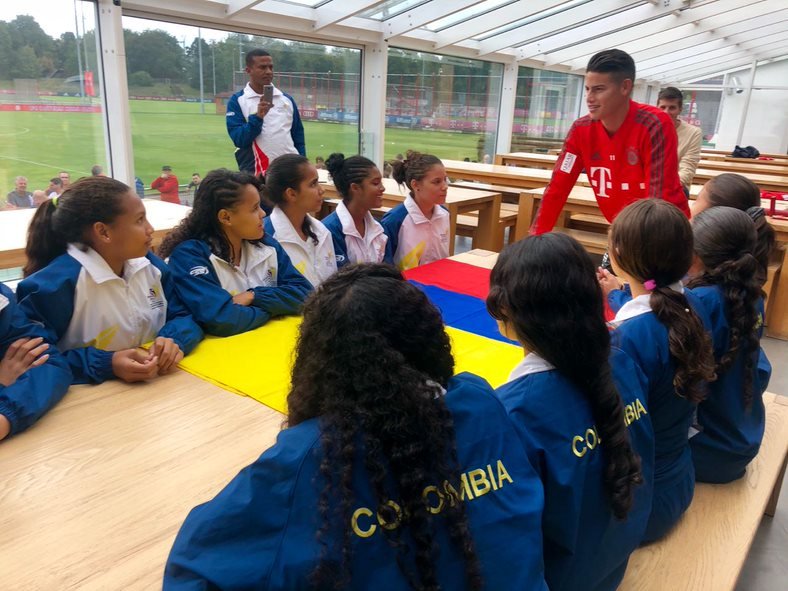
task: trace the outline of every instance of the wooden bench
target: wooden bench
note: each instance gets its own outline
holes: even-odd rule
[[[788,398],[766,392],[764,399],[766,410],[766,428],[759,455],[751,462],[743,479],[723,485],[697,483],[692,504],[675,528],[664,538],[658,542],[641,548],[632,554],[620,591],[725,591],[734,589],[763,515],[774,516],[786,467],[788,455]]]
[[[500,233],[500,244],[504,243],[503,237],[507,227],[509,230],[507,244],[512,244],[515,240],[515,229],[519,215],[519,209],[518,205],[510,203],[502,203],[500,208],[499,223],[498,229]],[[478,216],[475,212],[463,215],[457,215],[456,235],[473,237],[478,227]]]
[[[571,228],[561,227],[555,227],[553,231],[563,233],[573,237],[590,253],[603,255],[607,251],[608,239],[606,234]]]

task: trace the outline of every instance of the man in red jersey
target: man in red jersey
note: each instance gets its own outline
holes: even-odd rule
[[[690,210],[678,174],[677,137],[674,124],[669,116],[658,108],[632,101],[631,95],[635,78],[635,65],[631,56],[617,48],[597,53],[589,61],[585,78],[586,101],[590,113],[575,121],[568,134],[531,230],[531,234],[541,234],[552,230],[581,171],[585,170],[596,196],[601,213],[611,222],[624,207],[641,198],[661,198],[678,206],[689,218]]]

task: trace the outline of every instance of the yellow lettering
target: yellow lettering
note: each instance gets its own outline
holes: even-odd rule
[[[585,436],[587,444],[589,449],[593,450],[599,444],[599,439],[594,427],[592,427],[586,430]]]
[[[625,423],[628,427],[636,418],[636,414],[633,406],[629,404],[625,406]]]
[[[428,510],[431,514],[436,514],[440,513],[443,508],[444,504],[444,497],[436,486],[430,485],[425,488],[422,495]],[[435,506],[431,505],[428,499],[428,494],[433,493],[438,497],[438,504]]]
[[[492,467],[489,463],[487,466],[487,472],[489,476],[489,480],[491,484],[494,491],[499,489],[495,478],[493,474]]]
[[[474,493],[476,497],[482,496],[490,491],[491,487],[490,483],[487,479],[487,475],[483,469],[474,469],[468,473]]]
[[[501,460],[497,460],[498,481],[498,485],[500,489],[503,485],[503,481],[506,480],[513,484],[513,481]]]
[[[368,529],[361,529],[358,522],[360,516],[372,517],[373,515],[372,511],[366,508],[363,507],[359,508],[353,513],[351,523],[353,532],[360,537],[367,538],[373,535],[378,527],[374,523],[370,523]]]
[[[391,500],[390,500],[383,504],[394,509],[396,515],[394,520],[391,522],[386,522],[386,521],[379,510],[377,514],[378,523],[387,530],[391,530],[396,528],[400,524],[402,516],[402,509],[398,504]]]
[[[579,436],[574,436],[572,442],[572,448],[573,452],[578,458],[582,458],[587,452],[587,448],[584,446],[579,450],[576,444],[585,442],[583,438]]]
[[[444,491],[449,500],[450,506],[454,507],[457,503],[460,497],[459,493],[457,491],[448,481],[444,481],[443,488],[444,486]]]
[[[474,496],[469,485],[468,474],[464,473],[461,476],[461,481],[462,487],[460,496],[460,500],[465,500],[467,496],[467,500],[473,500]]]
[[[635,404],[636,407],[638,411],[638,417],[639,419],[641,414],[648,414],[644,406],[640,400],[641,399],[636,399]]]

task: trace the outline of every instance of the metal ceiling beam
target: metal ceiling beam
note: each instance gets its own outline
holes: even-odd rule
[[[440,49],[474,37],[491,30],[555,7],[565,2],[567,0],[518,0],[518,1],[498,8],[486,13],[481,17],[477,17],[447,28],[436,34],[434,49]]]
[[[265,0],[228,0],[227,5],[225,10],[225,14],[229,17],[231,17],[245,10],[253,7],[259,4]]]
[[[694,45],[669,51],[669,46],[662,54],[646,59],[641,59],[638,54],[634,54],[638,70],[646,71],[663,64],[669,64],[688,57],[697,57],[714,50],[749,42],[757,37],[759,43],[763,43],[763,38],[782,33],[788,32],[786,25],[782,21],[770,24],[762,24],[758,27],[754,27],[736,34],[725,34],[717,32],[703,36],[704,42],[698,42]]]
[[[775,46],[779,46],[788,41],[788,31],[782,30],[777,33],[766,35],[756,41],[743,42],[711,51],[700,53],[695,56],[687,56],[683,58],[661,63],[642,70],[643,76],[648,77],[658,76],[665,72],[695,65],[722,58],[734,59],[744,55],[751,55]],[[760,43],[763,38],[763,44]]]
[[[484,0],[432,0],[427,3],[416,7],[383,22],[384,38],[387,40],[424,26],[428,24],[481,3]]]
[[[313,9],[315,12],[315,19],[314,30],[318,31],[328,26],[338,23],[367,10],[375,7],[385,2],[385,0],[343,0],[340,2],[333,0],[324,5]]]
[[[682,69],[664,73],[656,78],[661,83],[672,82],[679,83],[683,81],[693,81],[708,78],[726,72],[735,71],[743,68],[750,64],[754,59],[760,61],[773,59],[788,55],[788,44],[779,47],[769,48],[762,52],[755,53],[734,59],[724,58],[706,63],[702,66],[688,66]]]
[[[566,63],[575,68],[584,67],[590,57],[600,51],[613,47],[621,47],[632,54],[653,47],[670,47],[671,43],[735,22],[762,15],[777,10],[776,3],[771,0],[755,0],[743,6],[740,0],[718,0],[718,1],[685,10],[676,15],[667,16],[617,31],[606,31],[600,35],[584,40],[579,38],[576,43],[560,50],[550,52],[545,58],[545,63]]]
[[[658,5],[639,2],[625,2],[609,0],[595,0],[520,27],[484,40],[480,49],[481,54],[493,52],[505,47],[518,46],[519,59],[529,59],[574,44],[587,37],[598,35],[600,31],[623,29],[685,7],[688,0],[664,0]]]

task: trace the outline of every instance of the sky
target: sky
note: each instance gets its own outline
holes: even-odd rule
[[[77,25],[75,21],[75,11],[81,34],[83,25],[83,15],[85,29],[90,30],[95,28],[94,3],[77,0],[29,0],[24,3],[2,0],[0,4],[0,21],[10,21],[22,14],[33,16],[45,32],[54,38],[58,38],[63,32],[68,31],[74,32]],[[187,46],[197,35],[197,27],[173,24],[128,17],[123,17],[123,27],[132,31],[139,32],[149,29],[163,29],[181,41],[185,39]],[[208,29],[202,29],[202,36],[206,41],[220,40],[226,37],[227,32]]]

